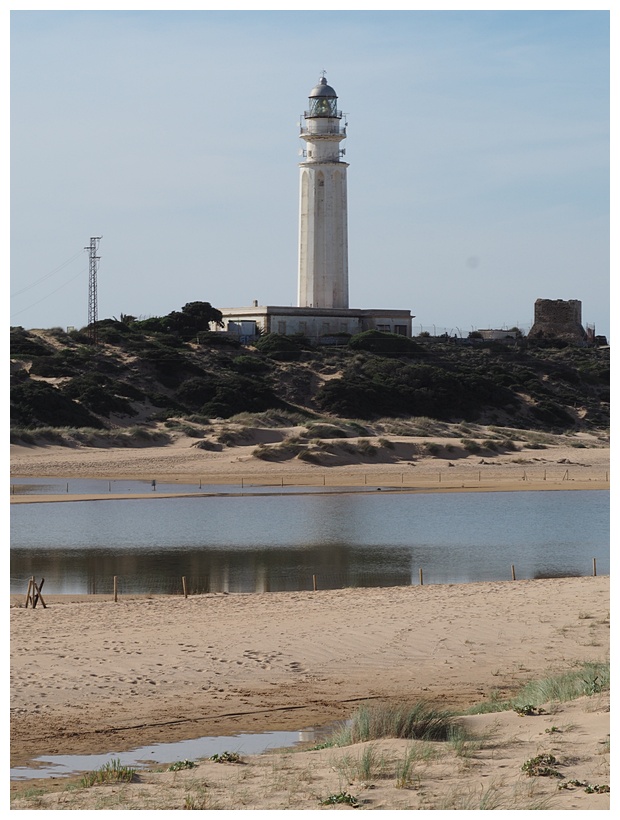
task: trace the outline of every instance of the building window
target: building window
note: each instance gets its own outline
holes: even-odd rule
[[[394,328],[394,333],[399,335],[406,336],[407,336],[407,326],[405,325],[395,325]]]
[[[391,332],[391,329],[389,324],[376,324],[376,329],[381,332]]]

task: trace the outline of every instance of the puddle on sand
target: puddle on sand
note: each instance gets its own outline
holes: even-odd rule
[[[139,768],[146,766],[170,764],[180,760],[190,760],[197,761],[225,751],[235,752],[248,755],[261,753],[269,749],[283,748],[307,741],[319,741],[333,730],[333,725],[316,729],[312,728],[298,731],[286,731],[213,737],[209,736],[165,744],[154,744],[119,753],[112,752],[98,755],[65,755],[41,756],[34,759],[29,766],[10,768],[10,780],[24,780],[67,776],[95,770],[115,759],[119,760],[121,765]]]

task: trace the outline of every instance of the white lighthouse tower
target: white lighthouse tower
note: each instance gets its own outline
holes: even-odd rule
[[[347,214],[347,163],[341,160],[345,152],[339,145],[346,137],[346,129],[341,126],[342,112],[338,110],[336,93],[323,76],[310,92],[308,109],[304,112],[299,135],[305,141],[304,160],[300,165],[298,305],[261,305],[257,299],[249,307],[221,308],[225,332],[248,344],[263,334],[293,335],[305,337],[318,345],[343,345],[352,336],[368,330],[411,336],[413,318],[409,310],[363,309],[349,307]]]
[[[323,76],[310,93],[308,110],[304,112],[300,135],[307,145],[304,153],[305,161],[300,164],[299,262],[298,293],[298,307],[349,309],[348,281],[347,190],[346,170],[349,165],[340,158],[345,152],[339,145],[346,137],[346,128],[341,127],[342,112],[338,110],[336,93]]]

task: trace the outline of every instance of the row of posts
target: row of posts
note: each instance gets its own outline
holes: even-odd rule
[[[113,591],[114,601],[118,602],[118,576],[113,576]],[[187,580],[186,576],[182,576],[182,586],[184,598],[188,598]],[[312,579],[313,587],[313,591],[317,592],[318,588],[317,575],[313,574]],[[597,576],[596,558],[592,558],[592,576]],[[423,569],[419,568],[419,585],[422,586],[424,584]],[[511,563],[511,578],[514,582],[516,579],[516,574],[515,565]]]
[[[569,481],[569,472],[567,469],[562,476],[562,481]],[[157,482],[155,479],[150,482],[153,493],[157,488]],[[524,471],[521,480],[527,481],[528,477],[526,471]],[[368,485],[368,475],[364,473],[364,485]],[[285,487],[284,477],[280,478],[280,487]],[[481,482],[482,478],[482,471],[478,470],[478,481]],[[438,472],[438,482],[442,484],[442,473]],[[326,487],[326,476],[322,475],[322,485]],[[544,469],[543,481],[547,481],[547,471]],[[609,472],[606,472],[604,481],[609,482]],[[16,485],[11,485],[11,493],[15,494]],[[404,473],[401,473],[401,485],[404,485]],[[202,479],[199,479],[198,489],[202,489]],[[244,479],[242,476],[241,481],[241,488],[244,489]],[[111,492],[111,482],[108,482],[108,492]],[[69,493],[69,482],[66,485],[66,493]],[[250,486],[254,486],[253,482]]]

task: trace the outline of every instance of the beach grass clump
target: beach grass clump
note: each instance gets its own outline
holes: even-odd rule
[[[221,431],[217,437],[218,442],[227,446],[236,446],[248,441],[252,436],[251,430],[245,429],[234,429],[226,427],[221,430]]]
[[[434,744],[423,742],[419,742],[407,748],[402,758],[396,761],[394,776],[395,774],[396,788],[401,789],[405,789],[412,788],[420,779],[414,770],[415,764],[421,763],[426,764],[440,756],[440,753]]]
[[[252,452],[253,457],[266,461],[280,461],[289,460],[296,457],[301,457],[302,453],[307,452],[304,445],[289,440],[280,444],[267,446],[261,443]]]
[[[136,769],[122,765],[118,757],[104,764],[98,769],[93,771],[87,772],[80,781],[80,785],[84,787],[90,787],[98,784],[124,782],[132,782],[136,776]]]
[[[554,701],[559,702],[565,702],[579,697],[595,695],[610,689],[610,662],[589,662],[563,674],[531,682],[525,685],[514,700],[515,707],[526,705],[536,706]]]
[[[193,413],[188,415],[186,420],[191,423],[198,424],[204,426],[211,426],[211,419],[207,416],[197,413]]]
[[[488,450],[496,452],[499,450],[499,445],[497,439],[486,439],[482,441],[482,447]]]
[[[245,426],[268,428],[284,428],[298,426],[305,424],[310,413],[276,409],[271,409],[260,412],[251,413],[249,412],[242,412],[234,415],[229,418],[229,422]]]
[[[463,713],[468,715],[513,710],[526,715],[543,714],[538,708],[543,704],[553,702],[566,702],[584,696],[590,696],[610,690],[610,662],[587,662],[565,673],[538,680],[531,681],[524,685],[514,697],[500,700],[498,692],[494,690],[487,701],[472,706]]]
[[[204,431],[192,425],[176,420],[168,420],[163,424],[166,428],[190,437],[197,438],[202,438],[204,435]]]
[[[365,457],[372,458],[376,457],[378,452],[377,447],[371,443],[368,439],[360,439],[357,443],[356,450],[358,454]]]
[[[376,425],[378,430],[386,434],[402,437],[415,437],[419,436],[418,429],[408,420],[401,420],[383,419]]]
[[[472,439],[468,438],[462,438],[461,443],[464,449],[470,453],[475,454],[479,453],[481,449],[481,445],[476,441]]]
[[[383,754],[379,755],[374,745],[369,743],[358,756],[347,754],[334,761],[333,767],[347,783],[352,783],[355,781],[368,782],[375,779],[389,776],[388,771],[388,765]]]
[[[421,701],[413,704],[405,703],[362,705],[356,710],[349,721],[336,734],[336,745],[346,745],[384,738],[396,738],[432,741],[445,741],[453,738],[463,730],[451,712],[438,710],[425,702]]]
[[[296,457],[300,460],[308,463],[317,464],[321,464],[320,451],[304,449],[297,453]]]
[[[27,429],[16,427],[11,427],[10,436],[11,443],[17,443],[34,444],[38,441],[60,445],[67,445],[67,431],[63,428],[41,427],[37,428]]]
[[[202,439],[191,446],[197,447],[196,448],[208,451],[222,451],[224,445],[213,441],[209,439]]]
[[[510,786],[503,782],[493,782],[483,789],[473,787],[468,790],[458,789],[452,789],[429,808],[436,810],[476,811],[497,810],[547,810],[555,808],[552,799],[548,796],[539,796],[533,797],[530,791],[521,784],[517,784]]]
[[[300,434],[303,438],[310,439],[323,439],[346,438],[348,434],[343,428],[335,424],[313,423],[315,422],[308,424],[306,429]]]

